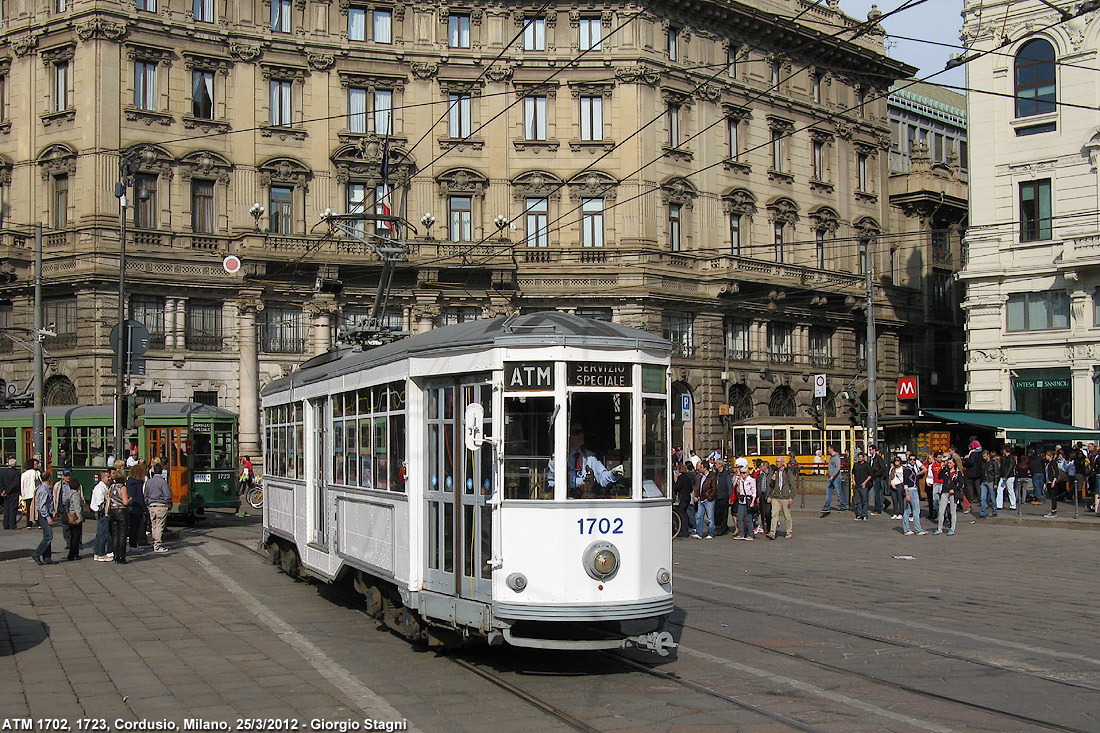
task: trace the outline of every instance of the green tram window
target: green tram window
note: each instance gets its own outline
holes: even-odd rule
[[[237,463],[233,448],[234,444],[232,427],[230,425],[214,424],[213,453],[213,468],[217,470],[235,470]]]
[[[236,468],[236,459],[233,448],[233,432],[232,425],[206,422],[194,422],[191,430],[192,458],[191,471],[214,470],[232,470]]]

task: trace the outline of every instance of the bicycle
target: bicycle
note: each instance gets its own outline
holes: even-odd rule
[[[255,509],[262,508],[264,495],[262,484],[257,483],[247,490],[246,495],[246,499],[250,506]]]
[[[682,520],[681,516],[676,510],[675,505],[672,508],[672,537],[675,538],[679,536],[681,528]]]

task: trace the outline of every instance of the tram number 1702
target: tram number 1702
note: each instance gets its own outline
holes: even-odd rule
[[[577,520],[580,534],[623,534],[623,518],[618,518],[611,519],[607,518],[582,518]]]

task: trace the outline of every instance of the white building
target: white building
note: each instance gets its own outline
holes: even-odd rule
[[[1081,2],[1064,4],[1072,17],[1066,18],[1039,0],[970,0],[965,4],[962,36],[970,57],[991,50],[967,64],[968,87],[990,93],[969,93],[970,225],[965,241],[968,257],[960,277],[966,286],[967,400],[971,409],[1014,409],[1040,418],[1087,427],[1096,426],[1100,377],[1100,217],[1100,119],[1095,111],[1100,98],[1097,50],[1100,45],[1100,12],[1081,12]]]

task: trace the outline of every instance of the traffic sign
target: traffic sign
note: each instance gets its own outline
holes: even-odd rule
[[[223,260],[223,269],[229,274],[235,274],[240,271],[242,264],[240,259],[234,255],[227,255]]]
[[[898,399],[917,399],[917,383],[916,378],[898,378]]]
[[[681,421],[686,423],[692,421],[691,412],[691,396],[687,393],[681,394]]]
[[[827,375],[823,374],[814,375],[814,398],[823,398],[827,396]]]
[[[126,320],[125,324],[128,330],[129,336],[129,354],[132,356],[139,356],[145,354],[148,349],[150,342],[150,333],[143,323],[133,320]],[[117,353],[118,349],[119,328],[117,324],[112,330],[109,339],[112,350]]]
[[[13,398],[17,396],[19,392],[19,388],[17,382],[7,382],[5,386],[5,393],[8,398]]]

